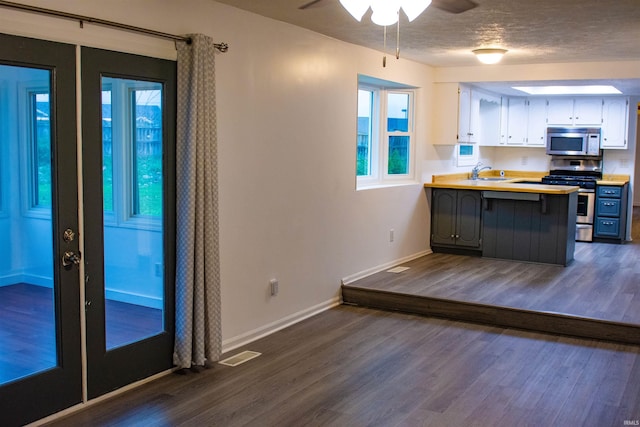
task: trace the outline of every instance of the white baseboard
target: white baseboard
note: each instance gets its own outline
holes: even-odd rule
[[[245,345],[269,335],[325,311],[337,306],[341,304],[341,297],[339,296],[326,301],[285,317],[277,321],[229,339],[223,340],[222,345],[222,352],[224,353]]]
[[[19,273],[20,274],[16,274],[4,276],[0,276],[0,286],[6,286],[15,284],[20,283],[26,283],[30,284],[49,288],[53,288],[53,278],[40,275]]]
[[[105,298],[108,299],[142,306],[157,309],[162,309],[164,302],[162,298],[153,297],[114,290],[109,290],[108,288],[105,292]]]
[[[410,261],[432,253],[433,252],[429,249],[423,251],[380,265],[373,267],[351,275],[346,277],[342,279],[342,284],[347,285],[356,281],[374,274],[379,272]]]

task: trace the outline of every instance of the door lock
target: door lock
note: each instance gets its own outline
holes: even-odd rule
[[[81,255],[76,253],[72,251],[67,251],[63,254],[62,259],[62,263],[63,267],[69,267],[73,265],[79,265],[81,261]]]
[[[63,240],[68,243],[74,240],[75,236],[75,232],[70,228],[67,228],[63,233]]]

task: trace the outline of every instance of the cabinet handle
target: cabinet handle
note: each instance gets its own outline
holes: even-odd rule
[[[456,235],[456,239],[459,239],[460,237],[460,235]]]
[[[453,234],[449,237],[452,239],[456,238],[455,237],[455,235]]]

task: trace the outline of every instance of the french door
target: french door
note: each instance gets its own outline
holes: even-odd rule
[[[173,337],[174,211],[175,62],[85,48],[78,50],[75,46],[0,34],[0,426],[22,425],[170,368]],[[76,67],[78,52],[81,59],[81,78],[77,80]],[[82,151],[79,157],[78,127],[82,135]],[[83,95],[79,106],[76,97],[78,85]],[[82,123],[78,126],[77,110],[82,112]]]
[[[82,47],[82,110],[85,258],[88,379],[88,397],[91,398],[172,367],[174,311],[174,298],[171,280],[175,275],[174,259],[175,233],[175,137],[176,73],[175,62]]]

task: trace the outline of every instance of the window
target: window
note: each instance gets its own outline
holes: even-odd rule
[[[409,183],[414,181],[414,158],[415,146],[413,130],[413,105],[414,91],[410,87],[363,76],[359,76],[356,158],[357,189]]]
[[[50,86],[48,82],[49,70],[31,70],[23,82],[18,83],[18,103],[17,114],[18,126],[21,131],[16,134],[19,140],[19,148],[20,164],[25,166],[20,168],[20,203],[23,214],[30,217],[47,219],[51,217],[52,200],[54,195],[52,172],[52,135],[51,122],[52,106],[50,102]]]
[[[30,190],[30,208],[45,207],[51,207],[51,199],[52,195],[51,186],[51,142],[49,96],[49,92],[29,91],[29,120],[30,126],[29,145],[31,162],[30,181],[31,186]]]
[[[161,83],[102,77],[103,202],[105,222],[111,225],[160,227],[163,213],[163,163],[162,92],[163,88]]]

